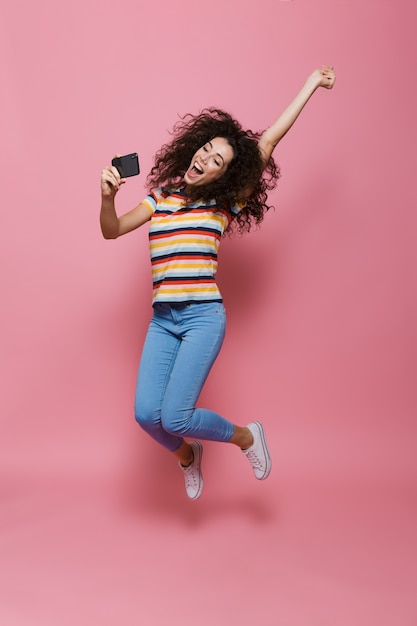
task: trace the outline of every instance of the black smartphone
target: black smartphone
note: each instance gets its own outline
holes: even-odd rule
[[[137,152],[119,157],[112,158],[112,166],[116,167],[121,177],[125,178],[137,175],[140,173],[139,161]]]

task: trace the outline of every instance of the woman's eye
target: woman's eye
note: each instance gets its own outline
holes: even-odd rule
[[[219,161],[215,159],[214,162],[216,165],[217,166],[221,167],[220,166],[220,162]]]

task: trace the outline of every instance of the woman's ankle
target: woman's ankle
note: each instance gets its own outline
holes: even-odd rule
[[[250,430],[246,427],[235,426],[234,427],[234,432],[231,439],[230,438],[230,443],[236,445],[244,450],[250,447],[253,443],[253,436]]]
[[[192,448],[190,444],[186,442],[182,442],[184,443],[174,452],[174,454],[180,463],[182,467],[187,467],[194,461],[194,456]]]

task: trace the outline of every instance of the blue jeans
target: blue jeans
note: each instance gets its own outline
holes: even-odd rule
[[[209,372],[219,352],[224,338],[226,321],[223,303],[197,303],[180,305],[158,304],[154,306],[154,314],[149,326],[141,358],[137,383],[135,405],[135,417],[140,426],[159,443],[172,452],[177,450],[183,442],[183,436],[226,442],[231,439],[234,429],[233,424],[214,412],[203,408],[194,408]]]

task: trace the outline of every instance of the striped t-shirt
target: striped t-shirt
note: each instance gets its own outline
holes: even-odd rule
[[[181,189],[168,194],[159,189],[146,196],[143,202],[152,213],[149,231],[149,239],[153,286],[153,304],[160,303],[221,302],[222,298],[215,280],[217,268],[217,255],[222,235],[240,209],[237,205],[229,210],[218,207],[215,201],[198,201],[184,206],[185,195]]]

